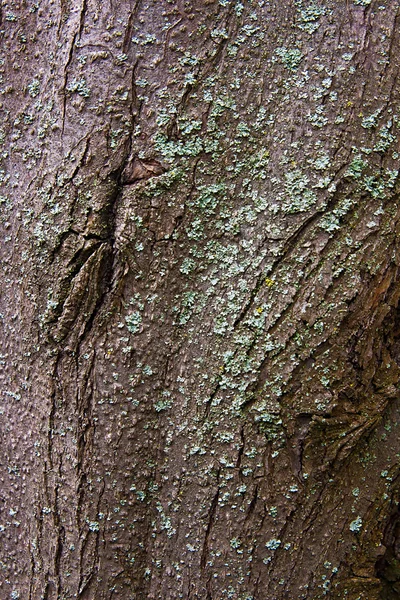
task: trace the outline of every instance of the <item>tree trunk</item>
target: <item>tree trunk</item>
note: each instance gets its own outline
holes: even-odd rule
[[[400,336],[399,227],[399,6],[395,0],[193,1],[124,0],[120,2],[22,1],[4,3],[1,12],[1,90],[0,157],[2,249],[1,330],[1,597],[23,600],[198,599],[208,600],[393,599],[400,596],[399,429]]]

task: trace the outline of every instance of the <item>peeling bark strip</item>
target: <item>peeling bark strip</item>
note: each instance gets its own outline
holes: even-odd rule
[[[400,592],[399,515],[400,258],[399,245],[400,10],[397,2],[368,0],[271,2],[126,0],[116,3],[8,3],[0,11],[0,124],[1,292],[0,597],[55,600],[177,600],[396,599]]]

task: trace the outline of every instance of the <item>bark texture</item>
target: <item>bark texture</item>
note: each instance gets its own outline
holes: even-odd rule
[[[0,594],[3,599],[83,600],[202,599],[207,600],[394,599],[400,596],[399,430],[400,334],[399,294],[399,5],[396,0],[179,1],[16,0],[2,3],[0,68],[1,289],[1,353]]]

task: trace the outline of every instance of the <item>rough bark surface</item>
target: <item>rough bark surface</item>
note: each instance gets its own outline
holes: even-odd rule
[[[0,597],[35,600],[238,599],[394,599],[400,596],[399,430],[400,332],[399,299],[399,6],[396,0],[175,1],[2,1],[0,69],[1,290],[1,436]]]

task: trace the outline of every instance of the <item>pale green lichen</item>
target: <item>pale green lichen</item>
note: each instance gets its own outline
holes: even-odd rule
[[[66,88],[68,92],[72,93],[76,93],[80,95],[81,96],[86,98],[90,96],[90,89],[87,85],[86,79],[84,78],[80,78],[82,79],[75,79],[70,82]]]
[[[349,528],[353,533],[358,533],[361,531],[362,527],[362,519],[359,515],[357,518],[350,523]]]
[[[367,116],[362,119],[361,126],[365,129],[371,129],[375,127],[376,127],[380,113],[382,112],[382,108],[378,108],[375,112]]]
[[[183,261],[180,267],[180,271],[182,274],[189,275],[196,267],[196,262],[192,259],[188,257],[186,257]]]
[[[296,7],[298,11],[300,21],[298,25],[299,28],[311,34],[315,32],[319,27],[319,21],[320,17],[324,15],[326,11],[324,7],[312,2],[309,4],[302,1],[303,0],[298,0],[296,3]]]
[[[350,177],[357,179],[361,177],[363,171],[368,165],[368,163],[364,161],[361,154],[357,154],[353,159],[344,175]]]
[[[265,545],[267,549],[268,548],[270,550],[274,550],[278,549],[282,542],[281,541],[281,540],[275,538],[271,538]]]
[[[317,198],[314,192],[308,188],[309,178],[299,168],[285,174],[285,191],[289,199],[284,202],[284,208],[286,212],[291,213],[306,211],[316,203]]]
[[[327,125],[329,121],[328,122],[328,118],[324,115],[325,106],[318,106],[313,114],[308,114],[308,119],[311,124],[316,127],[321,128]]]
[[[391,119],[386,125],[382,127],[378,133],[378,140],[373,149],[376,152],[386,152],[391,145],[396,139],[396,138],[391,131],[393,123]]]
[[[139,330],[142,322],[142,318],[140,312],[136,311],[125,317],[126,325],[127,329],[133,334],[137,333]]]
[[[27,86],[27,88],[28,92],[31,97],[34,98],[38,96],[40,92],[40,84],[39,80],[35,79]]]
[[[276,55],[280,58],[283,65],[288,69],[294,71],[298,68],[299,65],[304,56],[300,50],[296,48],[291,48],[281,47],[276,49]]]

